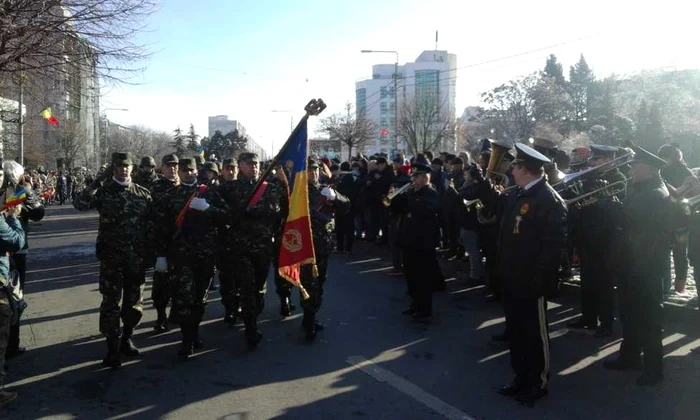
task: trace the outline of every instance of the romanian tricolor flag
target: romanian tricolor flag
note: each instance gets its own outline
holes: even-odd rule
[[[27,198],[27,192],[22,186],[18,186],[16,190],[13,191],[8,187],[5,199],[4,208],[10,208],[22,204]]]
[[[52,115],[52,111],[50,107],[46,107],[41,113],[41,116],[51,125],[58,125],[58,120]]]
[[[282,277],[300,288],[303,296],[308,297],[301,284],[301,265],[311,264],[315,276],[317,271],[310,217],[307,167],[308,151],[307,122],[303,120],[285,145],[283,154],[279,157],[279,162],[284,165],[289,166],[289,162],[293,163],[289,180],[291,192],[289,199],[289,213],[284,226],[280,247],[278,271]]]

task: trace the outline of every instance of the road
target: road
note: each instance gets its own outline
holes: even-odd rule
[[[152,335],[155,312],[147,298],[143,320],[134,337],[143,355],[127,362],[119,371],[104,370],[99,363],[106,350],[98,331],[98,264],[93,255],[97,223],[96,213],[81,214],[66,206],[48,208],[46,219],[33,225],[30,242],[27,300],[22,339],[30,352],[12,361],[7,386],[21,395],[12,405],[0,409],[0,419],[156,419],[418,419],[591,419],[645,418],[684,419],[696,418],[700,391],[700,357],[687,354],[690,349],[700,346],[700,318],[676,321],[665,325],[665,382],[655,389],[641,388],[634,384],[635,374],[603,371],[600,360],[619,351],[619,327],[614,337],[604,340],[564,328],[566,321],[579,313],[574,295],[566,295],[548,307],[552,335],[550,395],[532,409],[497,394],[494,389],[512,379],[507,348],[489,341],[492,334],[502,331],[504,320],[498,305],[484,302],[482,288],[468,288],[458,279],[448,279],[448,291],[435,295],[435,320],[430,324],[413,323],[400,313],[408,304],[404,280],[385,275],[390,265],[383,250],[362,242],[355,257],[333,256],[320,319],[328,326],[313,345],[304,342],[299,313],[282,321],[272,282],[261,321],[264,339],[256,352],[247,351],[241,325],[230,327],[221,322],[223,312],[218,293],[212,293],[201,332],[207,348],[185,363],[176,358],[180,332]],[[145,295],[150,298],[150,274]]]

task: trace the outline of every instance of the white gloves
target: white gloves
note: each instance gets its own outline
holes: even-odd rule
[[[168,266],[167,260],[166,257],[157,257],[156,263],[155,266],[155,271],[160,273],[164,273],[167,272]]]
[[[333,201],[337,198],[337,194],[332,188],[328,187],[324,187],[321,192],[321,196],[322,195],[328,199],[328,200]]]
[[[190,208],[194,210],[202,211],[206,211],[210,206],[206,201],[206,199],[200,198],[195,198],[191,200],[189,207]]]

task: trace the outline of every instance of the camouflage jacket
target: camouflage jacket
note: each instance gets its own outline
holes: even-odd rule
[[[334,211],[345,212],[349,210],[351,204],[348,198],[342,195],[336,191],[337,196],[334,201],[330,201],[320,193],[326,185],[315,183],[309,183],[309,207],[315,255],[329,255],[333,249],[332,233],[334,228]]]
[[[204,198],[210,206],[205,212],[188,209],[180,227],[176,226],[177,219],[190,198],[199,189],[198,185],[189,186],[184,184],[180,185],[167,191],[156,206],[156,251],[159,256],[179,257],[191,255],[215,256],[217,251],[219,230],[224,226],[228,217],[228,209],[226,204],[221,198],[215,186],[211,186],[198,198]]]
[[[147,173],[143,171],[139,171],[133,178],[133,182],[145,188],[150,189],[152,185],[160,179],[158,175],[155,172]]]
[[[272,250],[272,238],[278,234],[282,221],[286,217],[288,209],[288,195],[286,186],[277,181],[269,181],[260,200],[253,207],[247,208],[248,201],[252,198],[255,182],[239,173],[238,180],[223,182],[219,188],[221,196],[227,204],[229,209],[229,216],[227,224],[229,225],[228,234],[224,241],[224,252],[254,252],[262,250],[269,252]]]
[[[179,181],[173,181],[166,179],[168,178],[160,177],[150,185],[149,189],[154,202],[157,203],[167,191],[179,184]]]
[[[123,186],[112,180],[108,180],[100,187],[96,189],[85,189],[74,203],[75,208],[81,211],[86,211],[93,208],[97,209],[100,215],[96,250],[98,260],[118,264],[128,264],[138,267],[151,260],[152,254],[151,234],[153,230],[152,217],[152,199],[148,190],[132,182],[127,186]]]

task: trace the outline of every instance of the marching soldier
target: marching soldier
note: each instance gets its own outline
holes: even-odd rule
[[[167,331],[168,327],[168,319],[166,313],[166,308],[171,298],[169,267],[166,266],[164,271],[155,270],[153,276],[153,281],[151,295],[154,307],[157,311],[157,320],[154,329],[158,334]],[[162,157],[161,172],[161,177],[151,184],[150,191],[153,201],[156,210],[164,194],[173,187],[179,185],[178,170],[179,160],[177,156],[173,154],[169,154]]]
[[[133,183],[131,177],[133,161],[130,153],[113,153],[112,158],[112,178],[105,180],[101,186],[95,184],[83,191],[73,206],[83,212],[95,207],[100,214],[96,251],[100,264],[99,290],[102,295],[102,302],[100,308],[100,331],[107,338],[108,352],[102,363],[106,366],[116,368],[121,366],[120,352],[132,358],[140,353],[130,340],[134,329],[141,320],[143,308],[143,292],[145,281],[145,272],[151,252],[149,238],[151,230],[152,200],[148,190]]]
[[[257,319],[264,306],[264,289],[270,266],[273,249],[272,239],[288,209],[287,187],[281,183],[266,183],[254,198],[253,193],[259,174],[259,160],[257,154],[248,152],[239,154],[238,161],[239,172],[237,183],[224,183],[220,189],[221,193],[231,212],[230,228],[224,251],[229,256],[224,261],[227,265],[222,268],[222,272],[236,273],[236,283],[232,291],[240,290],[241,313],[245,326],[245,337],[250,348],[255,349],[263,337],[257,326]],[[277,176],[286,181],[283,171],[277,170]]]
[[[221,181],[232,181],[237,178],[238,170],[236,159],[228,158],[223,160],[222,168],[221,173]]]
[[[549,371],[549,347],[545,297],[551,294],[558,283],[557,274],[562,252],[566,244],[567,228],[567,209],[563,201],[546,181],[543,166],[552,161],[548,158],[525,144],[515,144],[516,158],[513,162],[513,178],[518,188],[501,193],[485,179],[477,166],[470,167],[470,175],[480,187],[480,197],[486,206],[495,210],[500,224],[498,239],[498,272],[503,285],[503,295],[512,366],[515,371],[515,378],[512,383],[500,389],[500,393],[530,405],[547,394]]]
[[[595,336],[600,338],[611,336],[614,318],[614,276],[611,259],[614,254],[611,249],[616,233],[615,221],[612,215],[616,211],[615,207],[621,205],[617,197],[601,195],[597,202],[577,209],[577,222],[574,233],[574,243],[577,247],[581,263],[581,282],[582,316],[579,320],[569,323],[569,327],[596,330]],[[612,161],[615,157],[618,148],[602,145],[591,145],[591,155],[588,162],[592,168],[600,166],[603,171],[607,170],[600,179],[589,179],[584,182],[587,187],[584,191],[590,191],[617,183],[624,183],[626,179],[619,170],[601,166]],[[614,189],[624,189],[624,185],[619,186]]]
[[[620,223],[623,231],[623,264],[625,271],[620,273],[620,303],[623,337],[620,354],[617,359],[604,362],[604,368],[614,370],[638,370],[643,368],[643,374],[635,380],[638,385],[645,386],[655,385],[663,379],[662,358],[663,279],[665,265],[673,242],[672,210],[668,190],[661,179],[659,171],[666,164],[664,160],[640,147],[635,147],[635,154],[630,171],[632,188],[625,201]],[[644,352],[643,364],[641,357]]]
[[[309,158],[307,168],[309,191],[309,204],[311,225],[318,275],[314,277],[312,265],[302,265],[301,270],[301,284],[308,293],[309,298],[301,302],[304,313],[302,324],[304,328],[307,340],[313,340],[318,332],[323,329],[323,325],[317,322],[315,316],[321,306],[323,293],[323,287],[327,278],[328,262],[333,249],[332,233],[334,212],[349,212],[350,204],[348,199],[329,186],[319,183],[320,176],[319,165],[315,159]]]
[[[412,316],[416,319],[429,319],[432,315],[432,294],[434,290],[434,280],[436,273],[431,269],[437,265],[437,258],[435,249],[439,241],[439,234],[441,202],[441,197],[431,182],[431,167],[425,164],[416,163],[412,164],[412,187],[392,200],[392,207],[395,212],[402,214],[399,229],[399,246],[401,247],[404,270],[411,299],[411,306],[402,313]]]
[[[149,156],[144,156],[141,160],[139,167],[139,171],[134,177],[134,183],[135,183],[145,188],[150,189],[151,185],[158,180],[158,176],[155,171],[156,163],[153,157]]]

